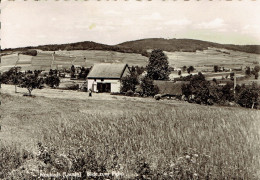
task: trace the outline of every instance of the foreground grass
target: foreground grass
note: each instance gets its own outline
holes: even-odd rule
[[[57,99],[53,100],[39,97],[34,98],[20,97],[15,97],[3,95],[3,127],[18,126],[21,131],[25,129],[29,137],[23,137],[23,142],[32,137],[39,142],[38,147],[39,151],[35,158],[39,162],[43,162],[49,166],[42,165],[42,171],[54,172],[58,171],[75,172],[87,172],[91,171],[98,172],[119,172],[123,174],[122,178],[139,177],[159,179],[163,178],[190,179],[258,179],[260,143],[259,128],[259,111],[239,108],[209,107],[183,103],[175,104],[168,104],[164,102],[138,102],[120,100],[102,101],[88,100],[88,102]],[[15,151],[9,151],[9,155],[19,157]],[[16,166],[11,165],[15,170],[24,163],[20,163]],[[6,170],[3,174],[7,176]],[[0,148],[1,152],[6,151]]]

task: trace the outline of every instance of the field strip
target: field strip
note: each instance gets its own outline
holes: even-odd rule
[[[56,98],[60,99],[79,100],[88,100],[109,101],[113,100],[124,101],[128,101],[149,102],[159,102],[155,100],[156,99],[150,98],[134,97],[120,96],[112,95],[105,93],[98,94],[94,93],[93,92],[92,97],[89,97],[89,94],[86,92],[80,92],[71,90],[67,90],[53,89],[45,88],[47,89],[36,89],[32,91],[32,95],[39,97]],[[17,87],[18,94],[14,92],[14,87],[13,85],[9,85],[3,84],[1,88],[1,92],[3,93],[12,95],[17,96],[22,96],[28,92],[26,88],[23,88]],[[184,105],[186,103],[184,102],[183,102],[172,100],[171,101],[167,100],[160,101],[160,104],[161,103],[174,105],[172,104],[180,104]]]

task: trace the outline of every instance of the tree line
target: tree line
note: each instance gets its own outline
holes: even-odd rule
[[[234,86],[234,73],[230,72],[231,82],[226,83],[224,86],[220,85],[216,79],[214,79],[211,82],[206,80],[204,75],[200,72],[195,75],[190,75],[186,77],[182,77],[184,81],[189,81],[189,84],[182,84],[182,89],[183,99],[191,103],[203,104],[207,105],[211,105],[215,104],[224,105],[228,103],[234,103],[247,108],[259,108],[260,102],[259,96],[260,94],[260,87],[255,83],[248,85],[243,84]],[[148,64],[142,71],[137,72],[138,67],[131,70],[131,74],[127,76],[122,79],[121,93],[125,91],[126,95],[133,95],[135,92],[142,96],[154,96],[159,93],[159,88],[152,82],[155,80],[169,80],[170,69],[168,59],[162,50],[153,50],[150,56]],[[193,66],[188,67],[184,66],[182,70],[187,70],[189,73],[195,69]],[[254,69],[254,73],[258,72],[260,68],[257,65]],[[218,67],[214,67],[214,70],[218,69]]]
[[[6,84],[10,84],[15,85],[15,92],[17,92],[16,87],[17,86],[24,88],[27,88],[28,92],[28,95],[31,96],[34,89],[40,89],[44,87],[44,84],[48,85],[49,87],[54,88],[58,87],[60,83],[60,79],[57,73],[57,71],[50,70],[49,74],[45,77],[44,78],[39,76],[39,75],[41,72],[40,70],[30,71],[30,70],[24,73],[20,72],[19,71],[19,67],[14,67],[10,69],[10,70],[3,73],[1,73],[0,78],[1,83]]]

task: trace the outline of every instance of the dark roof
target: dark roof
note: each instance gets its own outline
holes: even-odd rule
[[[91,79],[96,78],[119,79],[121,78],[125,70],[128,66],[127,64],[105,63],[101,63],[99,64],[95,64],[92,68],[89,74],[88,73],[88,78]]]
[[[182,81],[176,82],[170,81],[154,80],[154,84],[158,86],[159,89],[159,93],[162,94],[178,95],[182,95],[182,85],[185,84],[189,84],[189,81]]]

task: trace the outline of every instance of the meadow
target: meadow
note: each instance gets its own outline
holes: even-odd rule
[[[134,65],[145,66],[149,58],[139,55],[141,54],[127,53],[122,53],[111,51],[86,50],[75,50],[73,51],[55,51],[54,60],[52,55],[53,51],[39,51],[37,56],[20,55],[19,59],[17,54],[7,55],[1,57],[2,64],[0,70],[5,71],[16,65],[22,67],[22,70],[46,70],[58,68],[70,68],[72,64],[77,65],[88,67],[92,66],[96,63],[102,63],[106,62],[111,63],[127,63],[130,65]]]
[[[200,71],[205,69],[209,69],[213,70],[213,66],[216,65],[227,68],[232,68],[236,67],[237,68],[243,66],[243,67],[252,65],[252,64],[257,62],[260,63],[260,55],[241,52],[229,50],[213,48],[210,48],[207,50],[192,52],[165,52],[169,59],[169,62],[172,66],[179,67],[186,65],[187,67],[192,65],[197,68],[196,69]]]
[[[112,172],[120,172],[123,179],[128,178],[140,177],[156,179],[170,178],[181,179],[258,179],[260,166],[260,140],[259,127],[260,111],[233,107],[209,106],[204,106],[171,100],[156,101],[149,98],[127,98],[114,96],[108,100],[96,98],[84,97],[80,99],[53,98],[51,99],[43,96],[25,97],[18,95],[2,94],[0,143],[0,152],[5,155],[0,156],[0,167],[0,178],[21,177],[39,176],[39,171],[48,172],[64,171],[69,172],[79,171]]]
[[[131,53],[123,53],[112,51],[90,50],[55,51],[55,61],[52,56],[53,51],[43,51],[39,50],[37,56],[33,57],[25,55],[20,55],[20,59],[17,61],[18,57],[17,54],[8,55],[1,57],[2,63],[1,70],[5,70],[10,68],[16,64],[22,67],[23,70],[40,70],[46,70],[58,68],[70,68],[72,64],[77,65],[88,67],[92,66],[96,63],[126,63],[131,66],[134,65],[143,66],[147,66],[148,58],[139,54]],[[193,65],[197,71],[209,70],[213,70],[213,66],[216,65],[227,68],[238,68],[248,66],[254,66],[255,63],[260,63],[260,55],[222,49],[213,48],[209,48],[208,50],[192,52],[169,52],[165,51],[169,61],[169,65],[176,68],[178,67],[189,66]]]

